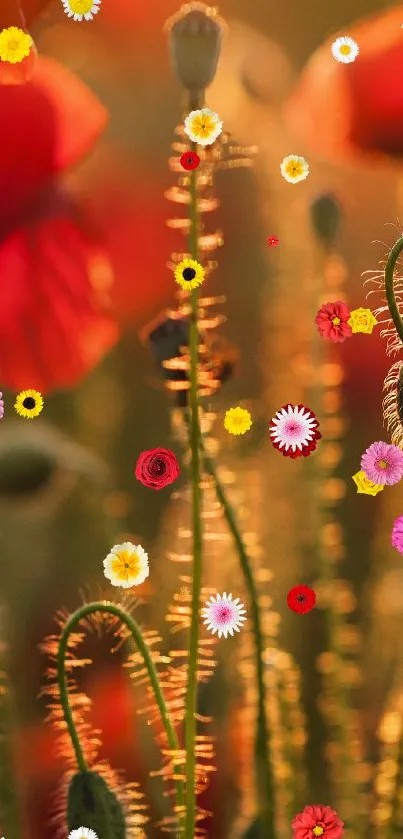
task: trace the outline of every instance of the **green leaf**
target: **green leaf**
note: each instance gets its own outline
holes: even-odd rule
[[[79,772],[73,776],[68,792],[67,817],[69,831],[84,827],[92,829],[97,835],[99,839],[125,839],[125,820],[122,808],[115,794],[110,789],[101,776],[94,772]]]

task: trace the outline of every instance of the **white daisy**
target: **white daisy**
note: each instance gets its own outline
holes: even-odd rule
[[[309,173],[309,165],[305,158],[303,157],[292,154],[284,158],[280,166],[280,170],[283,177],[288,183],[297,183],[306,179]]]
[[[70,831],[68,839],[98,839],[97,834],[91,829],[84,827],[80,827],[80,828]]]
[[[114,546],[103,562],[105,577],[110,581],[113,586],[125,588],[129,588],[143,583],[149,574],[149,570],[148,555],[140,545],[135,545],[130,542],[126,542]]]
[[[199,110],[195,110],[189,113],[184,122],[184,130],[191,141],[200,145],[205,146],[212,145],[222,132],[223,123],[219,118],[218,114],[208,108],[204,108]]]
[[[294,406],[289,403],[281,408],[271,420],[269,432],[272,444],[276,448],[284,455],[293,458],[309,455],[316,447],[317,441],[321,436],[318,430],[319,424],[314,413],[303,405]]]
[[[355,61],[359,53],[359,47],[355,40],[348,36],[344,36],[336,39],[331,46],[331,52],[336,61],[347,64]]]
[[[238,598],[232,600],[232,594],[227,594],[225,592],[222,596],[217,594],[215,598],[211,597],[206,603],[201,613],[203,618],[205,618],[204,623],[210,631],[214,634],[218,631],[218,637],[224,636],[226,638],[228,634],[233,635],[235,631],[239,631],[243,623],[246,619],[243,605]]]
[[[101,4],[101,0],[62,0],[62,3],[64,10],[68,17],[72,18],[76,21],[82,21],[83,19],[87,21],[92,20],[94,16],[98,13]]]

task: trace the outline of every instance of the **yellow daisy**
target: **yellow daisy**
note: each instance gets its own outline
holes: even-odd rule
[[[203,266],[193,259],[185,258],[176,267],[174,272],[175,280],[183,289],[188,290],[194,289],[203,283],[205,278]]]
[[[14,407],[18,415],[25,418],[35,418],[41,413],[44,404],[42,396],[39,392],[33,389],[29,389],[21,392],[17,395]]]
[[[371,310],[363,307],[351,311],[349,320],[347,321],[351,328],[353,333],[357,333],[372,334],[373,329],[378,323]]]
[[[211,145],[218,137],[222,131],[223,124],[216,113],[207,108],[193,111],[185,118],[184,127],[185,132],[191,141],[200,145],[205,146]]]
[[[357,487],[357,494],[365,494],[375,496],[382,490],[384,489],[384,485],[379,485],[371,481],[362,470],[353,475],[352,479],[355,483]]]
[[[280,170],[283,177],[288,183],[297,183],[307,178],[309,173],[309,165],[305,158],[297,155],[290,155],[285,157],[280,165]]]
[[[224,419],[224,427],[231,435],[242,435],[249,431],[252,425],[252,419],[249,411],[238,406],[227,410]]]
[[[0,33],[0,60],[14,64],[19,63],[29,55],[33,42],[31,36],[23,30],[12,25],[11,27],[3,29]]]
[[[125,588],[130,588],[143,583],[149,574],[149,569],[148,556],[144,549],[139,545],[135,545],[130,542],[125,542],[114,546],[103,562],[105,577],[110,581],[113,586]]]
[[[94,16],[98,13],[101,4],[101,0],[62,0],[62,3],[64,10],[68,17],[72,18],[77,21],[81,22],[83,19],[87,21],[92,20]]]

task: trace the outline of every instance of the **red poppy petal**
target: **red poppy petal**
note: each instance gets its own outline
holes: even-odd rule
[[[71,218],[60,216],[48,218],[16,231],[0,244],[0,274],[2,278],[2,305],[0,309],[0,379],[6,387],[17,391],[25,387],[33,387],[43,392],[69,386],[81,379],[96,364],[117,338],[117,327],[99,308],[95,291],[91,283],[91,267],[99,256],[99,248],[92,244]]]
[[[89,150],[106,124],[107,112],[88,88],[73,74],[51,59],[38,58],[31,82],[17,86],[0,86],[0,193],[3,197],[0,209],[0,225],[4,228],[25,205],[46,180],[75,163]]]
[[[290,125],[314,152],[321,154],[330,160],[338,160],[343,157],[360,157],[366,154],[373,159],[382,155],[403,156],[403,91],[399,81],[403,70],[403,47],[401,31],[402,9],[399,5],[350,27],[348,34],[357,41],[360,49],[359,57],[349,66],[336,62],[331,53],[331,43],[338,35],[332,36],[311,58],[302,74],[301,80],[287,107],[287,115]]]
[[[62,171],[80,160],[92,147],[106,126],[108,119],[107,110],[87,86],[73,73],[65,67],[52,59],[42,57],[39,61],[32,82],[47,98],[52,107],[56,131],[56,145],[54,151],[54,171]]]
[[[167,219],[182,215],[180,209],[166,200],[152,173],[132,173],[116,169],[108,157],[104,164],[105,176],[100,173],[95,187],[80,199],[103,241],[112,265],[115,281],[112,293],[112,301],[116,316],[122,323],[142,327],[165,306],[175,302],[175,287],[172,272],[166,266],[171,252],[184,249],[184,238],[167,227]]]

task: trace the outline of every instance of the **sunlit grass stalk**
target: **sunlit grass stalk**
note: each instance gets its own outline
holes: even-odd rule
[[[202,583],[202,557],[203,547],[201,474],[199,398],[198,393],[198,347],[199,343],[198,314],[199,291],[196,287],[191,292],[191,306],[189,332],[190,364],[189,415],[189,439],[191,456],[192,506],[193,560],[192,567],[192,593],[186,704],[184,733],[185,737],[186,761],[185,765],[186,777],[186,802],[185,835],[186,839],[193,839],[196,821],[196,745],[197,723],[196,719],[197,709],[197,660],[198,656],[200,599]],[[198,242],[199,230],[197,195],[197,169],[190,173],[190,215],[189,250],[191,258],[198,260],[199,252]],[[201,101],[191,101],[189,110],[201,108]],[[196,150],[196,145],[192,143],[192,149]]]
[[[152,657],[137,622],[126,612],[117,605],[100,601],[84,605],[75,611],[69,618],[63,628],[60,639],[57,657],[57,675],[61,705],[73,747],[78,767],[81,772],[88,772],[89,770],[75,725],[69,697],[69,690],[66,667],[69,637],[79,623],[87,617],[95,613],[109,614],[119,619],[128,629],[134,642],[142,656],[146,667],[169,747],[173,754],[179,753],[180,747],[175,729],[172,724],[167,706]],[[179,827],[181,822],[181,814],[184,808],[184,792],[183,781],[179,778],[174,778]],[[182,776],[183,768],[174,762],[174,775]]]
[[[270,731],[267,718],[266,707],[263,657],[264,645],[262,624],[258,600],[258,592],[253,573],[252,566],[244,541],[240,532],[234,511],[228,499],[222,483],[218,475],[214,461],[208,454],[201,439],[201,450],[205,467],[213,480],[217,498],[221,505],[229,529],[233,537],[250,602],[252,629],[254,645],[258,698],[257,702],[258,708],[255,748],[255,767],[260,817],[264,826],[267,839],[275,836],[275,790],[270,751]]]
[[[350,718],[349,691],[342,681],[343,676],[344,654],[339,642],[340,630],[346,623],[330,601],[324,610],[328,651],[334,655],[334,671],[327,677],[337,705],[338,713],[337,725],[331,724],[332,733],[340,749],[340,762],[336,769],[338,781],[338,789],[344,801],[358,794],[358,784],[356,780],[356,769],[351,751],[349,725]],[[316,571],[320,581],[330,588],[336,580],[332,563],[326,558],[320,535],[329,519],[329,503],[324,503],[322,490],[323,482],[330,475],[322,469],[319,453],[310,460],[309,468],[313,489],[312,493],[315,503],[316,520],[312,549],[312,554],[316,563]],[[319,416],[323,414],[325,386],[320,375],[328,356],[323,347],[322,339],[316,337],[312,344],[310,360],[317,377],[311,389],[309,399],[313,410]],[[325,272],[329,251],[320,249],[317,267],[318,277]],[[320,286],[319,278],[316,284],[314,305],[316,313],[319,304]],[[349,826],[354,828],[357,837],[361,832],[359,819],[354,817]],[[335,442],[330,437],[324,437],[321,445]],[[333,509],[333,515],[337,520],[337,513]]]

